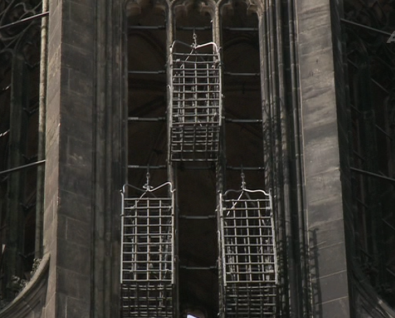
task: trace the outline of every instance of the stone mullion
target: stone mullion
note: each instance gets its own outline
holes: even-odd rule
[[[11,283],[12,276],[16,276],[22,279],[23,271],[23,260],[21,256],[23,255],[24,231],[24,212],[22,208],[23,200],[23,184],[24,172],[19,171],[10,174],[8,184],[8,198],[6,222],[7,226],[6,254],[5,277],[7,281],[6,292],[6,298],[10,299],[14,297],[18,289],[17,283]],[[24,91],[25,63],[23,58],[19,55],[15,55],[13,61],[11,87],[10,131],[9,152],[9,160],[8,158],[9,169],[23,165],[23,155],[25,147],[24,142],[24,130],[26,126],[26,114],[24,110],[26,100]]]
[[[51,262],[49,269],[48,291],[46,296],[45,317],[50,318],[91,317],[93,304],[92,291],[94,287],[92,237],[94,232],[92,215],[95,203],[93,193],[94,184],[93,171],[93,120],[96,87],[94,66],[96,61],[96,1],[59,0],[50,0],[49,5],[47,94],[46,125],[46,156],[45,179],[44,220],[43,240],[44,244],[44,253],[50,254]],[[113,305],[110,300],[108,306]]]
[[[341,153],[343,138],[343,127],[339,127],[339,121],[341,117],[341,106],[337,106],[342,92],[337,84],[337,75],[338,65],[342,66],[340,60],[338,42],[333,41],[341,35],[338,27],[340,23],[340,11],[341,3],[335,3],[329,0],[321,1],[299,0],[294,2],[296,23],[298,36],[297,47],[301,118],[300,122],[303,151],[303,169],[305,216],[304,220],[308,236],[309,261],[311,278],[312,301],[313,305],[311,315],[326,317],[348,317],[352,316],[350,305],[349,266],[345,246],[346,241],[344,203],[344,194],[347,188],[342,171]]]
[[[40,161],[45,159],[45,131],[46,109],[47,68],[48,40],[48,18],[43,16],[41,23],[41,36],[40,59],[40,75],[39,98],[39,111],[38,134],[38,153],[37,160]],[[44,192],[45,170],[45,166],[40,165],[37,169],[37,180],[36,203],[36,211],[35,256],[36,259],[42,258],[43,254],[43,226]],[[48,0],[42,0],[42,12],[46,12],[48,9]]]

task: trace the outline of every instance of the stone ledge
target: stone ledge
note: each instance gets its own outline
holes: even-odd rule
[[[49,271],[49,265],[50,255],[46,254],[41,261],[39,266],[32,278],[25,287],[12,302],[8,305],[4,309],[0,311],[0,318],[18,318],[31,317],[33,311],[35,313],[37,312],[41,313],[42,309],[45,305],[45,300],[47,288],[48,275]],[[34,315],[34,317],[39,317],[40,315]]]

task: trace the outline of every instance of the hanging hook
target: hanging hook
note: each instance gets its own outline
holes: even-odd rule
[[[194,28],[193,33],[193,42],[192,47],[195,48],[197,47],[197,35]]]
[[[151,187],[149,183],[150,180],[149,165],[147,167],[146,180],[146,184],[144,184],[143,189],[145,189],[149,191],[152,189],[152,185]]]
[[[241,166],[241,189],[244,190],[246,189],[245,175],[243,170],[243,166]]]

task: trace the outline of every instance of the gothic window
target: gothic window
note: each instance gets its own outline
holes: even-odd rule
[[[388,37],[379,35],[380,29],[391,29],[389,25],[391,10],[383,11],[383,7],[377,5],[369,9],[362,6],[358,9],[348,7],[348,14],[359,26],[346,24],[347,42],[347,57],[350,100],[349,107],[351,120],[350,135],[351,144],[350,161],[352,177],[353,210],[352,219],[353,247],[354,259],[361,268],[370,283],[385,301],[394,307],[395,275],[395,256],[393,250],[393,246],[395,238],[395,221],[393,212],[395,176],[394,137],[394,132],[391,119],[393,112],[394,88],[394,77],[393,46],[386,43]],[[366,22],[373,16],[376,23]],[[375,26],[369,29],[365,27],[367,23]]]
[[[42,192],[36,189],[43,182],[42,173],[42,167],[38,168],[39,154],[39,135],[40,73],[41,7],[41,1],[35,0],[27,1],[1,1],[0,7],[0,184],[0,308],[6,304],[15,297],[32,275],[35,260],[41,259],[42,247]]]
[[[124,190],[122,266],[121,280],[122,286],[121,317],[178,317],[182,314],[196,315],[189,308],[199,308],[199,316],[242,317],[274,317],[276,313],[277,281],[272,205],[264,167],[268,149],[264,149],[265,136],[261,78],[262,56],[260,49],[259,7],[241,0],[216,2],[207,1],[188,1],[158,2],[128,1],[126,8],[128,22],[127,39],[128,104],[125,111],[128,117],[125,141],[127,155],[126,184]],[[257,295],[264,292],[266,299],[242,292],[249,306],[239,306],[231,291],[238,289],[248,291],[252,281]],[[164,253],[167,242],[173,242],[170,262]],[[144,278],[136,279],[138,265],[145,274]],[[226,287],[231,274],[235,278],[232,289]],[[236,251],[222,247],[228,244],[235,245]],[[239,238],[232,241],[228,237],[241,234]],[[224,227],[229,227],[229,231],[219,236]],[[254,229],[250,233],[247,227],[251,225]],[[156,238],[161,242],[154,248]],[[154,250],[161,244],[160,251]],[[145,221],[138,220],[144,215]]]

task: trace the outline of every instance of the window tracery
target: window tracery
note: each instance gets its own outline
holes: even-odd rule
[[[15,1],[8,0],[0,2],[0,175],[0,269],[1,273],[0,290],[2,302],[2,306],[14,298],[23,286],[23,282],[30,279],[34,258],[39,260],[42,240],[35,240],[38,235],[36,218],[37,214],[36,208],[37,200],[37,168],[26,169],[29,165],[36,167],[38,151],[39,99],[40,69],[40,53],[41,31],[42,4],[41,0]]]

